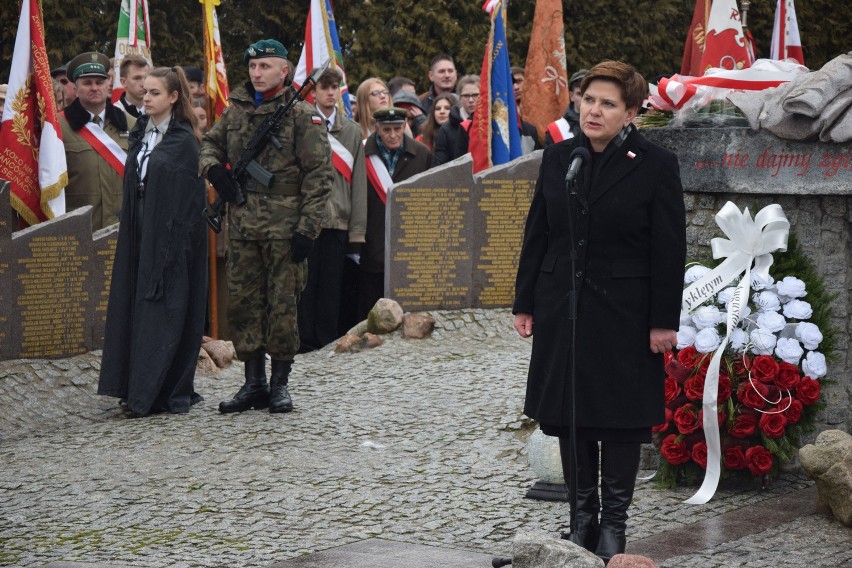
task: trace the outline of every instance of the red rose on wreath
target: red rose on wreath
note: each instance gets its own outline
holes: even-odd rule
[[[686,380],[684,384],[684,392],[688,400],[697,401],[702,400],[703,396],[705,377],[703,374],[699,373]]]
[[[735,377],[741,377],[747,375],[749,368],[751,368],[751,359],[746,355],[742,355],[735,358],[731,363],[732,372]]]
[[[719,379],[717,398],[717,403],[722,403],[726,401],[731,397],[732,391],[732,386],[730,378],[728,376],[720,374]]]
[[[672,434],[664,439],[661,446],[661,454],[671,465],[679,465],[685,463],[690,459],[691,455],[683,441],[676,441],[678,435]]]
[[[769,393],[769,388],[765,385],[761,383],[753,381],[746,381],[740,384],[738,391],[738,397],[742,404],[750,408],[757,409],[763,409],[766,405],[766,399]]]
[[[668,404],[673,400],[681,393],[681,388],[677,381],[674,377],[669,376],[665,378],[664,389],[664,399],[666,404]]]
[[[772,356],[765,355],[760,355],[755,358],[752,364],[751,369],[752,378],[766,384],[774,384],[779,371],[779,365]]]
[[[694,407],[690,404],[686,404],[674,411],[674,422],[677,429],[681,434],[690,434],[698,430],[701,425]]]
[[[724,451],[723,462],[725,468],[733,470],[741,470],[746,468],[748,464],[742,447],[738,445],[735,445],[728,448]]]
[[[686,367],[692,369],[696,367],[704,354],[698,352],[694,346],[689,346],[677,352],[677,360]]]
[[[791,390],[797,387],[801,379],[801,375],[798,366],[785,362],[779,362],[779,372],[776,378],[775,384],[782,389],[787,389]]]
[[[803,410],[803,406],[802,402],[794,398],[784,398],[779,404],[779,408],[785,409],[784,415],[789,425],[795,424],[799,422]]]
[[[754,476],[764,475],[770,472],[773,464],[773,456],[764,446],[757,445],[748,448],[745,453],[748,468]]]
[[[707,446],[706,442],[702,441],[693,445],[691,452],[691,457],[693,461],[699,465],[702,469],[706,469],[707,465]]]
[[[652,432],[665,432],[669,427],[671,421],[673,417],[673,412],[669,408],[665,408],[665,421],[658,425],[652,427]]]
[[[787,421],[783,413],[777,413],[777,407],[769,410],[772,413],[766,413],[762,415],[759,421],[759,427],[767,437],[775,439],[784,435],[784,430],[787,424]]]
[[[818,381],[806,376],[801,379],[801,380],[796,391],[796,397],[801,401],[803,405],[808,406],[814,404],[819,399],[821,386]]]
[[[692,373],[692,368],[682,364],[677,358],[673,358],[667,363],[666,363],[664,368],[667,375],[675,379],[679,383],[684,382]]]
[[[741,414],[735,418],[733,426],[729,426],[728,430],[730,435],[737,438],[747,438],[753,435],[757,426],[757,419],[755,416],[748,414]]]

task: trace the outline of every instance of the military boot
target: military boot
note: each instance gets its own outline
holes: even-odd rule
[[[260,409],[268,407],[269,401],[269,389],[265,369],[265,356],[262,352],[245,362],[245,383],[239,390],[232,399],[220,402],[219,411],[223,413],[243,412],[252,408]]]
[[[269,408],[270,413],[283,413],[293,411],[293,403],[287,387],[288,379],[291,369],[292,361],[279,360],[273,359],[272,366]]]

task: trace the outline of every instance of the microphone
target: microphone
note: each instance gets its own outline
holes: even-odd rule
[[[571,163],[565,177],[566,186],[572,183],[582,167],[583,163],[590,160],[591,156],[588,150],[584,147],[577,147],[572,153],[570,157]]]

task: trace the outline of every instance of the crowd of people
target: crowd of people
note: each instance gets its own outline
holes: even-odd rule
[[[210,125],[201,70],[193,67],[151,67],[143,57],[127,56],[118,67],[122,95],[112,103],[110,58],[98,52],[82,53],[52,72],[68,168],[67,207],[93,206],[93,231],[120,221],[108,308],[98,394],[116,397],[132,417],[160,412],[183,413],[203,398],[194,389],[195,364],[207,317],[207,226],[201,212],[207,204],[208,182],[227,206],[227,314],[230,338],[245,369],[244,385],[218,408],[223,414],[259,409],[282,414],[295,408],[288,386],[295,355],[324,347],[363,318],[384,292],[386,200],[391,185],[467,154],[470,128],[481,95],[478,75],[458,76],[451,56],[437,55],[430,64],[428,91],[418,95],[413,80],[404,77],[364,79],[351,96],[353,119],[346,117],[341,104],[343,74],[337,69],[314,70],[314,103],[299,100],[290,85],[294,69],[284,45],[272,38],[250,44],[243,54],[250,81],[231,90],[229,105],[216,123]],[[633,124],[648,89],[644,79],[626,63],[608,61],[570,76],[571,101],[563,116],[547,127],[542,165],[527,219],[516,284],[515,327],[523,338],[535,333],[524,412],[559,440],[573,504],[567,538],[606,560],[624,550],[626,523],[641,443],[650,440],[650,427],[663,421],[663,353],[675,345],[685,250],[685,214],[676,155],[645,140]],[[262,125],[271,123],[282,106],[288,110],[246,168],[244,150]],[[536,129],[519,117],[517,126],[525,154],[543,146]],[[624,357],[613,359],[597,352],[602,335]],[[524,69],[511,68],[517,101],[523,97]]]

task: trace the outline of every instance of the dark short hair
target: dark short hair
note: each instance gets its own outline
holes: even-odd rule
[[[523,67],[517,66],[513,66],[509,69],[512,75],[518,74],[525,75],[525,68]]]
[[[608,81],[614,83],[620,88],[622,97],[628,109],[638,109],[648,94],[648,86],[643,76],[630,65],[620,61],[606,60],[594,66],[582,80],[580,87],[582,94],[586,91],[591,82],[598,80]]]
[[[400,76],[395,76],[387,82],[387,87],[389,91],[392,96],[402,89],[403,86],[408,85],[417,87],[414,81],[406,77]]]
[[[440,53],[434,57],[431,61],[430,66],[430,71],[439,61],[448,61],[454,64],[453,58],[448,54],[444,53]]]
[[[124,57],[120,63],[119,76],[125,78],[126,78],[131,65],[137,67],[150,67],[149,63],[143,56],[135,54],[129,54]]]
[[[317,78],[317,84],[325,86],[335,83],[339,84],[343,82],[343,74],[337,67],[329,67]],[[316,68],[311,71],[312,75],[316,70]]]

